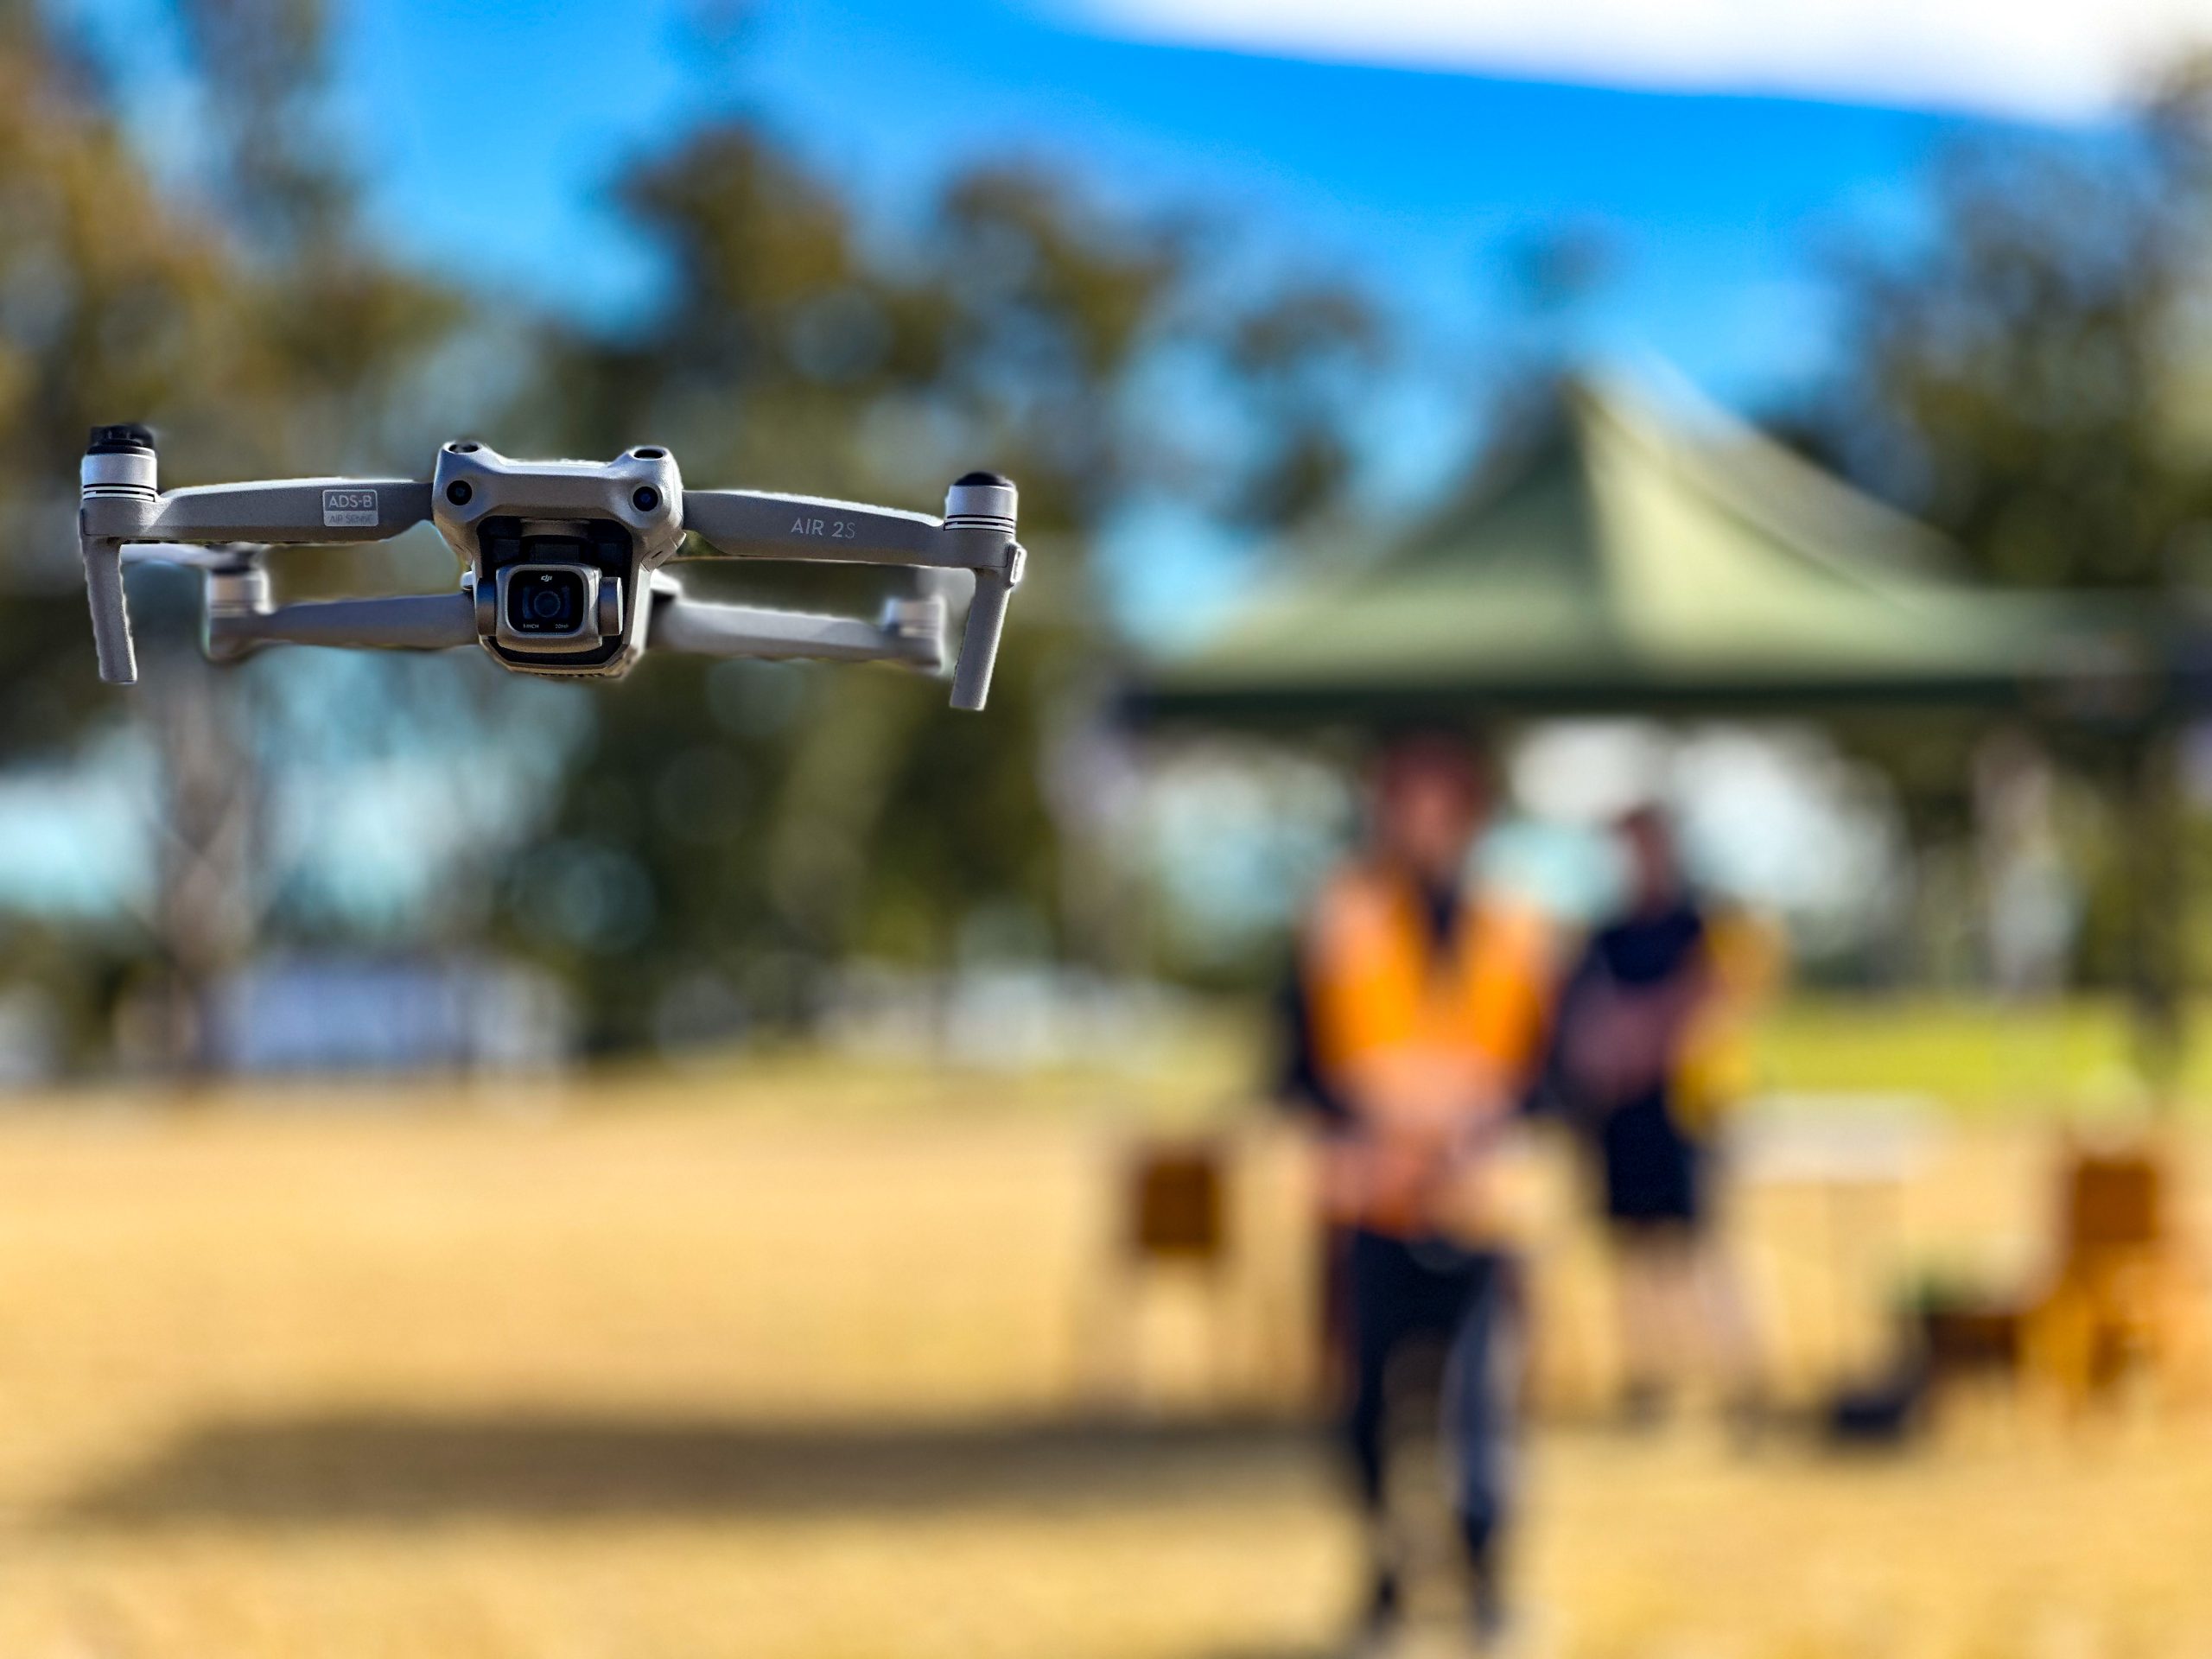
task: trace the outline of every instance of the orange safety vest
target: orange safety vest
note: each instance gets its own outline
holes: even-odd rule
[[[1392,1232],[1416,1233],[1435,1224],[1442,1189],[1465,1171],[1472,1132],[1514,1107],[1538,1062],[1548,1019],[1553,976],[1546,929],[1535,914],[1465,899],[1445,949],[1440,952],[1419,892],[1397,873],[1363,863],[1341,870],[1325,884],[1314,907],[1301,954],[1301,972],[1314,1065],[1325,1086],[1352,1110],[1353,1126],[1333,1151],[1327,1184],[1328,1207],[1336,1218]]]

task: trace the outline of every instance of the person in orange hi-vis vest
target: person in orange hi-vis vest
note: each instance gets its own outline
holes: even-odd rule
[[[1471,743],[1459,735],[1431,731],[1392,740],[1374,765],[1368,833],[1362,851],[1324,883],[1300,938],[1298,987],[1306,1064],[1325,1110],[1321,1195],[1337,1237],[1347,1435],[1373,1552],[1367,1626],[1378,1637],[1399,1622],[1402,1549],[1391,1534],[1385,1401],[1404,1357],[1426,1345],[1444,1354],[1443,1410],[1478,1640],[1502,1630],[1501,1541],[1507,1517],[1519,1348],[1513,1267],[1499,1176],[1504,1147],[1546,1039],[1552,979],[1545,930],[1536,918],[1472,894],[1465,871],[1490,806],[1486,772]]]

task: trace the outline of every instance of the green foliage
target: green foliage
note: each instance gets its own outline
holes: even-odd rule
[[[393,734],[433,721],[570,755],[557,805],[516,858],[481,850],[456,866],[423,937],[448,938],[480,916],[456,895],[488,892],[499,936],[571,975],[605,1043],[638,1043],[673,1006],[744,1006],[754,1019],[804,1020],[822,971],[858,952],[925,967],[1005,948],[1100,955],[1107,917],[1046,757],[1097,701],[1106,642],[1093,545],[1134,499],[1171,499],[1217,518],[1264,530],[1327,511],[1350,486],[1346,414],[1382,342],[1360,299],[1325,282],[1228,279],[1217,229],[1110,214],[1046,171],[1001,167],[954,180],[910,221],[871,223],[744,119],[710,120],[625,169],[620,203],[663,262],[660,302],[620,330],[499,319],[530,357],[504,411],[453,395],[473,298],[393,264],[358,224],[355,181],[324,123],[326,23],[321,0],[179,0],[175,15],[207,145],[188,191],[158,187],[101,80],[30,8],[0,12],[0,494],[18,554],[15,585],[53,593],[11,608],[0,748],[61,744],[116,706],[92,683],[67,527],[82,431],[96,421],[147,418],[162,429],[164,481],[350,470],[416,472],[447,424],[467,417],[510,453],[607,454],[647,438],[674,447],[691,478],[936,508],[953,476],[981,466],[1016,477],[1032,562],[986,717],[952,715],[942,684],[895,673],[657,661],[623,686],[499,700],[467,675],[366,675]],[[321,686],[283,672],[203,676],[162,637],[158,586],[141,589],[151,653],[227,734],[223,751],[278,777],[359,722],[317,702],[364,696],[359,675]],[[799,606],[869,609],[887,579],[852,570],[706,570],[697,586]],[[258,914],[264,938],[328,938],[337,913],[273,875],[223,906]],[[289,557],[281,576],[290,593],[370,586],[385,554]],[[187,979],[225,952],[162,935],[145,948]]]
[[[2179,73],[2126,133],[2098,140],[2000,138],[1966,145],[1949,156],[1936,175],[1930,233],[1902,237],[1846,264],[1848,378],[1827,423],[1839,449],[1878,484],[1954,537],[1977,568],[2002,582],[2092,588],[2138,588],[2175,582],[2212,508],[2212,457],[2202,422],[2188,416],[2203,386],[2207,184],[2212,181],[2212,85],[2201,65]]]
[[[1819,446],[1953,537],[1973,569],[1998,583],[2133,593],[2185,592],[2212,573],[2212,425],[2205,422],[2207,279],[2212,276],[2212,62],[2183,63],[2122,130],[2039,138],[2009,134],[1961,146],[1936,175],[1929,224],[1846,262],[1846,369],[1819,423]],[[2157,1044],[2169,1047],[2179,986],[2188,971],[2179,912],[2194,859],[2174,787],[2176,706],[2155,695],[2110,708],[2056,711],[2038,734],[2089,806],[2078,814],[2072,861],[2087,873],[2088,906],[2076,970],[2093,983],[2132,982]],[[1959,842],[1970,832],[1972,757],[1988,722],[1959,717],[1941,722],[1863,723],[1846,729],[1851,741],[1891,772],[1921,842]]]
[[[982,948],[1106,955],[1090,867],[1052,793],[1052,741],[1077,719],[1103,674],[1101,603],[1092,582],[1095,537],[1136,492],[1185,489],[1209,511],[1276,523],[1333,503],[1350,473],[1332,370],[1376,350],[1376,325],[1355,298],[1319,284],[1291,285],[1249,301],[1208,290],[1202,239],[1191,226],[1134,223],[1100,213],[1064,182],[1030,170],[991,169],[955,180],[912,226],[860,226],[836,194],[741,123],[698,130],[631,176],[623,203],[663,256],[665,302],[644,326],[615,336],[556,332],[519,417],[538,442],[565,453],[607,454],[647,437],[672,446],[691,476],[934,509],[952,477],[981,466],[1016,478],[1032,563],[984,717],[950,713],[942,684],[892,672],[659,663],[594,702],[596,733],[547,842],[510,883],[504,913],[515,939],[553,956],[588,988],[601,1040],[627,1045],[650,1035],[655,1011],[691,995],[773,1021],[805,1020],[823,972],[859,953],[926,969]],[[1201,455],[1148,399],[1153,379],[1171,359],[1251,416],[1230,459]],[[687,581],[771,602],[868,607],[884,584],[863,574],[707,570]],[[564,878],[600,896],[563,901]]]
[[[334,220],[323,239],[283,262],[253,257],[223,221],[165,199],[125,136],[103,88],[31,9],[11,9],[0,32],[0,516],[11,588],[0,663],[0,755],[54,753],[111,704],[82,659],[81,581],[72,556],[76,466],[86,428],[97,422],[143,417],[164,429],[167,474],[175,482],[259,470],[321,470],[379,459],[376,435],[414,370],[459,315],[452,296],[351,250]]]

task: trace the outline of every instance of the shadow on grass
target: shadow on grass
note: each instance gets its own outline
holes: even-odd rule
[[[200,1522],[276,1526],[399,1523],[454,1518],[597,1519],[610,1516],[791,1516],[997,1509],[1054,1512],[1233,1498],[1295,1501],[1325,1485],[1328,1466],[1313,1430],[1281,1424],[955,1423],[940,1426],[778,1425],[750,1421],[516,1414],[473,1415],[377,1414],[215,1421],[191,1429],[151,1458],[67,1497],[47,1515],[55,1524],[138,1527]]]

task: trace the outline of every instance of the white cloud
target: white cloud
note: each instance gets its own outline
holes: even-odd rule
[[[1313,59],[1480,71],[1597,84],[1675,90],[1770,92],[1912,106],[1969,109],[2060,119],[2090,117],[2125,98],[2180,48],[2212,41],[2212,0],[1366,0],[1355,6],[1335,0],[1064,0],[1088,28],[1123,36]]]

